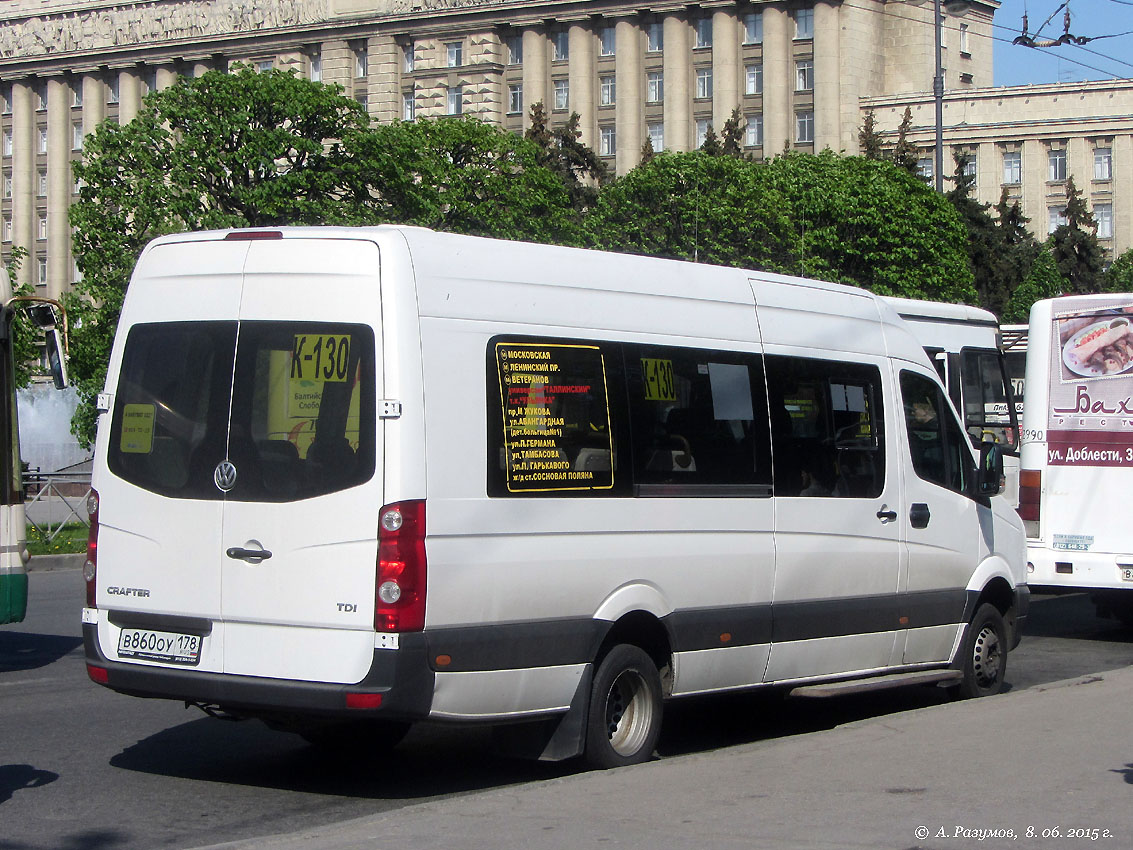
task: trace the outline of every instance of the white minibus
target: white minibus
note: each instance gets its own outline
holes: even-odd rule
[[[165,236],[142,251],[127,293],[102,395],[93,482],[97,494],[83,623],[88,672],[93,681],[125,694],[183,700],[214,714],[258,718],[316,741],[388,745],[416,720],[496,724],[543,759],[583,756],[596,767],[643,762],[655,749],[665,699],[765,686],[785,686],[802,697],[931,681],[973,696],[998,692],[1028,607],[1022,525],[1002,496],[1000,450],[988,442],[977,456],[921,346],[892,308],[865,291],[832,284],[697,264],[382,226],[362,229],[280,228]]]
[[[1112,615],[1133,628],[1133,532],[1123,505],[1133,487],[1133,294],[1108,293],[1041,300],[1032,306],[1027,338],[1026,401],[1024,406],[1020,510],[1028,535],[1029,585],[1042,590],[1090,592],[1102,615]]]
[[[999,444],[1004,456],[1005,474],[1005,498],[1013,504],[1018,505],[1019,440],[1018,413],[1022,396],[1015,394],[1002,344],[1000,327],[994,313],[968,305],[886,297],[887,301],[909,325],[913,333],[921,343],[941,378],[975,446],[989,439]]]

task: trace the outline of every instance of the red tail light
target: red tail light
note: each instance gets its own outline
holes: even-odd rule
[[[86,605],[90,608],[96,607],[97,544],[98,532],[98,516],[99,498],[97,492],[92,489],[87,500],[87,505],[90,523],[88,537],[87,559],[84,565],[84,576],[86,587]]]
[[[426,591],[425,503],[422,499],[387,505],[380,511],[378,561],[376,582],[375,629],[380,632],[401,632],[420,631],[424,628]]]
[[[106,669],[87,664],[88,677],[97,684],[108,685],[108,670]]]
[[[1040,518],[1041,470],[1022,469],[1020,473],[1019,506],[1018,511],[1021,518],[1025,521],[1037,522]]]

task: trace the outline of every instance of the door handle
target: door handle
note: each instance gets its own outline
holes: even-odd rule
[[[877,518],[884,524],[891,522],[896,521],[897,517],[897,512],[891,509],[889,509],[887,505],[882,505],[881,509],[876,514]]]
[[[231,547],[226,550],[226,554],[229,558],[234,559],[243,560],[252,564],[258,564],[267,559],[272,558],[272,552],[265,549],[248,549],[240,547]]]
[[[924,503],[913,503],[910,508],[910,523],[913,528],[920,529],[926,528],[929,523],[931,516],[930,510],[928,505]]]

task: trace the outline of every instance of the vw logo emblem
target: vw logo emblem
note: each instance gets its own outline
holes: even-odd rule
[[[226,459],[218,464],[214,472],[214,481],[216,485],[221,491],[226,492],[232,489],[236,482],[237,476],[237,471],[235,466],[231,461]]]

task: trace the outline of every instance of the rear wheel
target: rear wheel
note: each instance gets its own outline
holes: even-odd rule
[[[662,712],[661,679],[655,664],[645,652],[636,646],[622,644],[614,647],[599,664],[592,683],[586,739],[585,758],[592,766],[603,769],[645,762],[651,758],[660,734]]]
[[[963,677],[956,690],[958,696],[965,698],[988,696],[999,693],[1003,687],[1007,661],[1008,643],[1005,623],[1001,614],[992,604],[981,604],[967,627],[962,651],[964,660]]]

